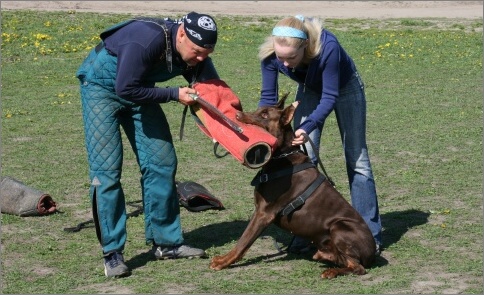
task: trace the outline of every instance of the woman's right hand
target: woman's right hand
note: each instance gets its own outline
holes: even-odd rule
[[[295,136],[292,142],[292,144],[293,146],[300,145],[304,144],[307,140],[306,141],[306,136],[304,136],[306,133],[307,132],[302,129],[299,129],[295,131]]]

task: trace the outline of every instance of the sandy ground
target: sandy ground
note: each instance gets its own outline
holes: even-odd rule
[[[307,16],[326,18],[424,18],[432,17],[443,18],[483,18],[483,1],[0,1],[1,10],[24,9],[53,10],[73,10],[81,12],[124,13],[143,15],[152,15],[169,16],[183,14],[192,11],[202,12],[214,15],[255,15],[280,16],[301,14]]]

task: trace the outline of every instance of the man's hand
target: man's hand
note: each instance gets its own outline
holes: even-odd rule
[[[300,145],[304,144],[306,141],[306,137],[302,135],[307,133],[302,129],[299,129],[295,131],[295,137],[292,142],[292,144],[293,146]]]
[[[190,94],[193,94],[198,95],[198,93],[195,89],[187,87],[180,87],[179,90],[179,102],[184,105],[191,105],[195,103],[196,102],[191,96],[190,98]]]

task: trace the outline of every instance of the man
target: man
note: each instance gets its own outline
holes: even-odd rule
[[[186,106],[195,103],[189,94],[198,94],[194,89],[187,87],[156,87],[155,82],[164,82],[181,75],[190,83],[219,78],[209,55],[213,52],[217,39],[217,25],[210,15],[191,12],[179,20],[144,18],[132,19],[118,24],[100,34],[102,42],[93,49],[80,67],[76,75],[79,79],[91,186],[90,193],[97,236],[103,252],[106,277],[121,277],[129,275],[130,271],[124,262],[123,253],[127,236],[125,198],[120,180],[123,158],[120,125],[124,131],[136,156],[140,169],[146,243],[152,246],[152,252],[157,259],[202,257],[206,255],[204,251],[184,244],[180,219],[180,212],[175,183],[177,160],[168,123],[160,104],[174,101]]]

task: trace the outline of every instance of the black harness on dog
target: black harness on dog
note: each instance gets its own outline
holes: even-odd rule
[[[253,186],[257,186],[261,184],[261,183],[265,183],[283,176],[294,174],[309,168],[315,168],[314,164],[307,162],[309,163],[303,163],[295,166],[274,172],[270,174],[265,173],[262,169],[258,172],[251,182],[252,187]]]
[[[286,207],[277,214],[279,214],[283,216],[288,215],[295,210],[304,204],[305,202],[319,186],[323,183],[326,178],[322,174],[318,174],[318,176],[306,190],[300,195],[295,199],[285,206]]]
[[[291,175],[309,168],[316,168],[315,164],[308,162],[300,164],[291,167],[268,174],[263,172],[263,168],[259,171],[251,182],[251,186],[256,186],[284,176]],[[297,197],[277,213],[283,216],[288,215],[295,210],[303,205],[305,202],[313,193],[324,181],[327,178],[322,174],[318,174],[318,176],[304,192]],[[291,154],[284,154],[286,157]]]
[[[281,210],[277,214],[284,216],[289,214],[304,204],[305,202],[311,195],[327,178],[333,187],[335,185],[331,178],[328,176],[320,159],[318,155],[317,157],[318,162],[322,171],[306,190],[287,205]],[[300,164],[269,174],[263,172],[263,168],[258,172],[251,182],[251,186],[257,186],[261,184],[283,176],[290,175],[301,171],[310,168],[314,168],[316,167],[313,163],[308,162]],[[300,152],[300,150],[296,150],[289,153],[282,154],[276,157],[272,157],[275,159],[286,157],[295,153]],[[307,141],[311,144],[313,150],[316,150],[314,144],[307,134],[303,133],[303,135]],[[307,150],[303,144],[304,152],[307,156]]]

